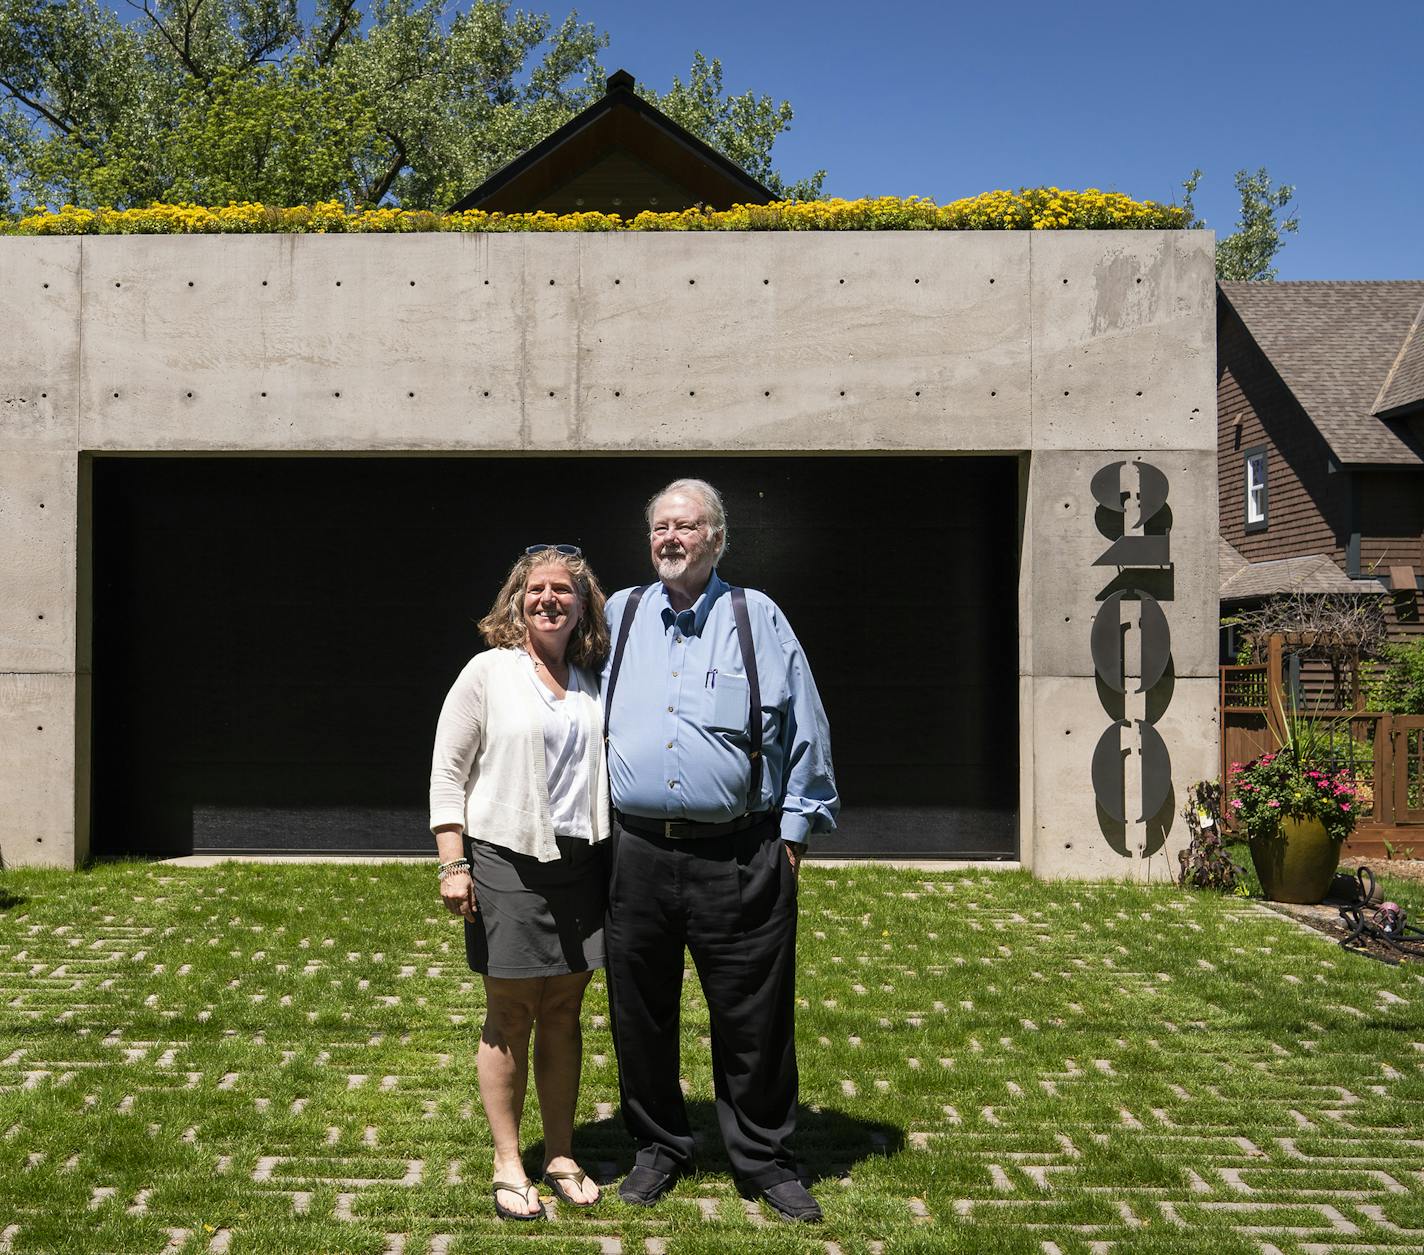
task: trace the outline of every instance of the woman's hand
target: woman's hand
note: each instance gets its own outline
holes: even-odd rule
[[[469,872],[454,872],[440,881],[440,895],[445,908],[453,914],[461,917],[473,924],[478,907],[473,881]]]

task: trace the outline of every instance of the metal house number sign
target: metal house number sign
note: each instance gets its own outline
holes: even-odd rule
[[[1136,629],[1140,679],[1134,693],[1148,695],[1142,719],[1117,718],[1102,732],[1093,753],[1091,772],[1096,802],[1110,819],[1126,825],[1131,808],[1126,803],[1126,758],[1135,749],[1140,758],[1140,823],[1153,818],[1164,806],[1172,788],[1169,750],[1153,725],[1165,709],[1166,700],[1155,708],[1150,694],[1168,673],[1171,654],[1170,628],[1158,597],[1137,584],[1151,582],[1144,576],[1171,568],[1169,515],[1165,514],[1169,489],[1168,479],[1156,466],[1138,461],[1117,461],[1100,468],[1091,481],[1091,493],[1100,507],[1097,515],[1099,529],[1112,542],[1092,565],[1117,567],[1118,574],[1106,588],[1091,631],[1091,653],[1097,677],[1108,692],[1102,695],[1107,713],[1121,715],[1111,694],[1128,694],[1129,633]],[[1165,841],[1165,831],[1149,835],[1144,855],[1155,853]],[[1135,478],[1135,491],[1127,485]]]

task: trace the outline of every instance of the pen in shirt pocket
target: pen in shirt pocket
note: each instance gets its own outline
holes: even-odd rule
[[[707,671],[705,680],[704,687],[715,689],[716,679],[718,673],[716,668]]]

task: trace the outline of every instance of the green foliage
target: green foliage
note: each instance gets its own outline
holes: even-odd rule
[[[0,211],[42,204],[127,208],[163,201],[250,201],[290,205],[336,201],[349,208],[394,203],[410,209],[442,210],[599,97],[605,76],[597,58],[609,40],[593,24],[511,9],[509,0],[469,0],[449,15],[442,0],[374,0],[365,12],[352,0],[318,0],[308,22],[296,0],[145,0],[125,23],[100,0],[0,0]],[[724,96],[721,63],[696,54],[688,80],[658,99],[684,125],[786,197],[818,195],[822,176],[787,185],[771,165],[771,147],[793,118],[790,104],[752,93]]]
[[[1414,715],[1424,714],[1424,637],[1413,641],[1386,645],[1368,680],[1367,691],[1367,705],[1369,710]]]
[[[1235,893],[1242,884],[1243,868],[1230,858],[1226,848],[1221,813],[1222,790],[1218,780],[1198,781],[1189,790],[1182,814],[1187,823],[1190,836],[1189,845],[1179,853],[1180,883],[1185,887]]]
[[[1285,747],[1244,764],[1234,763],[1231,767],[1233,796],[1230,805],[1242,829],[1253,837],[1277,835],[1282,818],[1319,819],[1332,839],[1343,842],[1354,829],[1358,816],[1359,801],[1353,771],[1348,767],[1331,770],[1328,754],[1314,741],[1314,731],[1293,730]]]
[[[821,170],[808,178],[787,184],[771,164],[771,149],[778,135],[790,128],[794,113],[787,100],[775,105],[770,97],[749,91],[737,97],[725,94],[721,60],[708,60],[697,50],[686,85],[676,76],[669,92],[660,95],[644,84],[638,91],[673,120],[711,145],[772,191],[778,200],[819,200],[827,171]]]
[[[1242,203],[1236,231],[1218,241],[1216,255],[1216,271],[1218,280],[1267,281],[1276,279],[1278,273],[1272,263],[1284,244],[1284,235],[1298,232],[1300,219],[1294,214],[1277,219],[1290,208],[1296,189],[1291,185],[1275,186],[1265,166],[1252,173],[1245,169],[1237,170],[1234,181]],[[1189,226],[1204,227],[1208,224],[1196,214],[1193,198],[1203,172],[1197,168],[1183,183],[1183,205]]]

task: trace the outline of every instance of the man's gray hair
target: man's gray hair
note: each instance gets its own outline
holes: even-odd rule
[[[649,500],[645,509],[645,519],[650,531],[655,507],[664,497],[677,493],[699,497],[703,501],[707,524],[719,537],[717,561],[720,562],[726,550],[728,536],[725,506],[721,495],[716,488],[705,480],[693,478],[680,478],[669,483]]]

